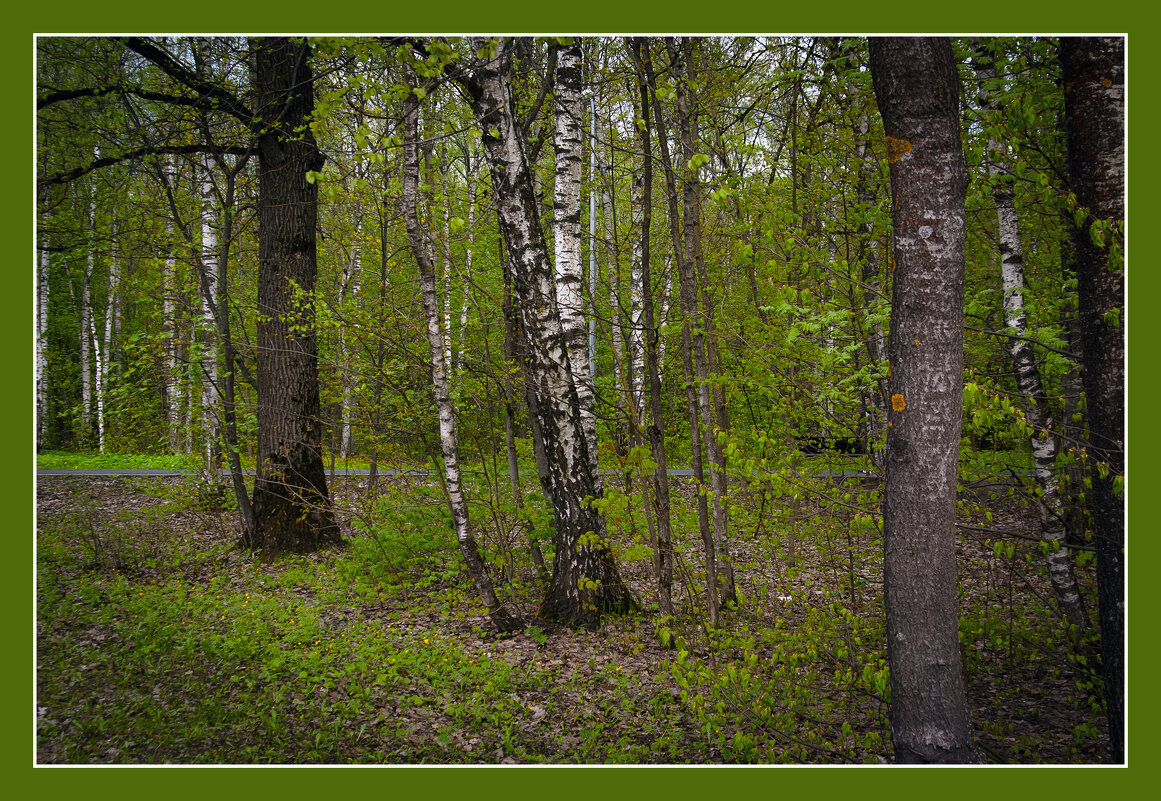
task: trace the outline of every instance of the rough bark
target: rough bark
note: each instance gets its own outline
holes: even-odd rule
[[[458,458],[458,435],[448,373],[449,360],[440,326],[440,302],[437,294],[435,267],[419,218],[419,178],[418,98],[412,91],[404,101],[404,169],[403,202],[408,239],[418,267],[427,328],[432,381],[438,414],[441,449],[449,505],[459,548],[476,589],[485,605],[494,626],[501,632],[519,630],[521,623],[504,609],[497,598],[472,532],[466,501],[463,493]],[[414,71],[408,68],[408,79],[414,82]]]
[[[201,375],[201,402],[203,466],[207,472],[219,467],[218,432],[218,393],[217,326],[215,315],[215,300],[219,275],[217,230],[214,224],[216,205],[210,158],[206,158],[201,165],[202,175],[200,186],[201,200],[201,240],[198,263],[199,278],[202,300],[202,313],[197,337],[199,345],[199,367]]]
[[[549,469],[541,481],[554,509],[555,522],[552,584],[538,611],[543,619],[595,629],[603,611],[626,611],[638,606],[620,577],[600,517],[589,503],[599,492],[581,422],[580,406],[555,299],[554,276],[540,219],[524,134],[514,116],[510,72],[511,41],[473,41],[477,56],[471,75],[460,74],[482,135],[484,150],[490,169],[493,193],[513,275],[513,283],[530,349],[529,370],[535,389],[538,417]]]
[[[110,269],[108,278],[104,325],[104,332],[97,369],[97,400],[98,438],[100,451],[104,451],[106,447],[108,422],[106,418],[106,402],[117,334],[119,327],[119,306],[118,293],[120,274],[120,260],[117,248],[117,228],[115,218],[111,225]]]
[[[1056,472],[1056,438],[1035,354],[1029,341],[1024,310],[1024,295],[1027,290],[1023,266],[1023,248],[1020,240],[1014,186],[1005,141],[990,135],[986,160],[997,210],[997,237],[999,244],[1005,325],[1015,336],[1006,339],[1017,385],[1024,402],[1026,421],[1032,430],[1030,440],[1039,499],[1040,537],[1051,547],[1047,556],[1050,580],[1062,615],[1082,633],[1089,625],[1083,599],[1074,574],[1071,556],[1067,546],[1064,511]],[[981,110],[995,122],[1000,110],[994,91],[986,88],[997,79],[994,62],[985,49],[977,45],[973,68],[980,83],[979,100]]]
[[[1081,214],[1075,242],[1081,336],[1084,350],[1084,386],[1089,420],[1093,518],[1096,550],[1101,653],[1113,761],[1124,762],[1124,501],[1120,484],[1124,478],[1125,297],[1121,242],[1124,213],[1124,141],[1125,43],[1122,38],[1066,37],[1060,41],[1060,60],[1063,68],[1069,173]]]
[[[524,507],[515,440],[516,417],[515,412],[516,398],[521,395],[535,403],[525,373],[522,342],[523,336],[513,304],[510,268],[503,269],[504,292],[503,296],[504,334],[504,351],[505,361],[508,366],[505,396],[505,434],[509,473],[515,507],[522,514]],[[548,586],[550,577],[536,533],[529,519],[528,526],[528,538],[530,553],[538,578],[544,586]],[[547,468],[544,462],[544,451],[538,428],[535,424],[535,414],[530,432],[539,475],[546,474]],[[500,245],[502,262],[504,249],[502,239]],[[521,392],[517,390],[516,382],[520,382]]]
[[[959,85],[951,45],[947,39],[873,38],[870,43],[872,77],[887,139],[895,233],[892,313],[888,344],[891,409],[888,422],[884,516],[884,583],[891,690],[891,729],[896,762],[961,763],[981,761],[973,740],[965,694],[958,638],[955,527],[958,446],[962,408],[963,316],[966,172],[960,137],[958,106]]]
[[[556,127],[554,140],[555,166],[553,235],[555,252],[556,298],[568,357],[580,405],[581,421],[593,474],[599,486],[596,423],[592,374],[588,357],[583,299],[583,266],[581,256],[580,208],[582,153],[581,127],[582,107],[581,84],[581,48],[578,40],[575,44],[556,48]]]
[[[254,529],[247,544],[268,559],[285,552],[310,552],[327,543],[341,544],[341,536],[333,518],[320,449],[324,424],[321,418],[316,331],[311,299],[316,279],[317,184],[306,181],[307,172],[321,170],[324,160],[307,122],[313,108],[313,78],[309,62],[310,46],[305,42],[273,37],[253,42],[253,74],[259,177],[259,266],[257,308],[257,381],[258,403],[257,471],[253,497]]]
[[[91,413],[92,403],[92,316],[91,285],[92,275],[95,268],[95,201],[90,197],[87,220],[89,241],[83,277],[81,300],[81,312],[79,336],[82,399],[81,414],[82,436],[86,441],[91,437],[92,419]]]
[[[50,263],[45,231],[47,226],[43,215],[40,220],[39,254],[37,268],[36,347],[36,446],[38,452],[46,446],[47,440],[48,388],[47,355],[48,316],[50,301]]]

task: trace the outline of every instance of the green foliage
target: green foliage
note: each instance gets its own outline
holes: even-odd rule
[[[885,653],[881,652],[882,624],[855,614],[837,599],[828,604],[794,611],[749,635],[721,632],[710,639],[708,654],[698,658],[682,650],[669,665],[674,680],[708,747],[720,751],[726,762],[878,762],[885,757],[883,735],[889,698]],[[802,720],[814,721],[804,728]]]
[[[197,470],[200,466],[200,459],[196,456],[184,454],[171,455],[130,453],[59,451],[48,450],[37,453],[36,462],[38,469],[114,469],[123,470],[146,469],[179,470]]]

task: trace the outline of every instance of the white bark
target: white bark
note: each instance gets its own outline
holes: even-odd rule
[[[93,341],[91,295],[91,279],[95,264],[95,201],[90,197],[88,209],[89,244],[84,271],[81,304],[81,316],[79,337],[82,392],[81,418],[84,438],[88,438],[91,428],[92,384],[92,374],[91,351]]]
[[[579,44],[557,49],[556,126],[554,144],[556,159],[554,197],[554,226],[556,297],[562,331],[567,345],[567,354],[580,404],[581,423],[594,476],[598,475],[596,424],[593,387],[588,356],[583,303],[583,266],[581,258],[580,214],[582,140],[581,135],[582,100],[580,90],[581,50]]]
[[[114,219],[111,230],[111,264],[108,283],[105,317],[103,347],[100,352],[97,368],[97,408],[99,439],[99,449],[104,452],[106,444],[106,423],[105,404],[114,349],[115,337],[118,327],[118,306],[117,295],[119,282],[120,262],[116,251],[117,236],[116,223]]]
[[[218,378],[216,351],[216,326],[212,299],[216,296],[218,276],[217,232],[214,224],[215,208],[214,185],[211,172],[211,163],[208,157],[203,164],[201,188],[201,242],[200,263],[202,299],[202,319],[198,338],[200,343],[200,369],[202,381],[201,402],[204,465],[208,469],[213,468],[218,438],[217,392]]]
[[[38,451],[44,447],[47,421],[47,391],[48,387],[47,364],[47,342],[48,314],[50,299],[50,287],[49,274],[50,264],[46,238],[43,232],[44,222],[42,218],[42,232],[40,242],[41,247],[37,272],[36,382],[36,439]]]
[[[176,294],[175,261],[173,250],[174,222],[170,219],[166,219],[166,241],[169,249],[162,265],[162,286],[163,324],[166,336],[164,348],[166,359],[164,381],[165,413],[170,452],[178,453],[181,446],[180,429],[179,383],[177,373],[177,328],[174,299]],[[172,186],[173,156],[167,156],[162,164],[162,183],[167,186]]]
[[[997,208],[997,233],[1000,251],[1005,323],[1014,335],[1008,342],[1018,388],[1024,400],[1026,420],[1032,429],[1030,443],[1034,461],[1035,479],[1040,498],[1040,537],[1051,546],[1047,558],[1050,579],[1062,613],[1082,631],[1089,623],[1067,545],[1063,505],[1055,469],[1056,442],[1039,371],[1031,344],[1026,340],[1027,328],[1023,301],[1026,288],[1014,190],[1007,178],[1010,168],[1007,155],[1008,145],[1002,140],[989,138],[987,165],[994,184],[993,193]],[[990,57],[978,49],[975,61],[976,76],[981,82],[979,100],[982,111],[995,115],[1001,111],[986,83],[995,80],[995,69]]]
[[[633,254],[630,279],[630,324],[628,338],[628,353],[631,377],[631,396],[638,420],[642,419],[644,408],[644,325],[643,321],[645,300],[643,293],[642,274],[643,270],[641,246],[639,240],[634,240]],[[636,212],[640,205],[640,195],[635,186],[634,197],[635,217],[641,218]],[[634,228],[640,228],[635,223]]]
[[[467,223],[467,229],[469,237],[465,247],[464,274],[459,321],[458,344],[453,365],[458,369],[462,369],[467,341],[468,312],[470,304],[470,291],[471,285],[473,249],[471,237],[474,231],[477,189],[477,180],[475,174],[468,174],[468,191],[469,201]]]
[[[599,624],[602,610],[628,610],[638,607],[617,572],[613,555],[604,539],[604,520],[592,508],[588,498],[601,497],[581,421],[580,406],[556,299],[556,281],[538,211],[538,199],[528,161],[525,137],[514,116],[510,73],[511,41],[472,40],[477,56],[472,76],[462,78],[481,132],[501,227],[513,272],[514,284],[530,352],[529,375],[535,387],[536,410],[544,440],[547,470],[541,481],[553,504],[556,522],[552,585],[538,612],[545,619],[594,628]]]
[[[602,193],[602,214],[604,230],[606,274],[611,315],[610,328],[615,386],[624,387],[623,341],[620,296],[620,274],[617,249],[614,242],[612,221],[613,217],[611,192],[608,187]]]
[[[442,338],[445,363],[449,369],[449,378],[455,373],[452,359],[451,306],[451,288],[452,260],[450,256],[450,198],[445,201],[443,209],[443,246],[440,250],[440,261],[443,267],[443,293],[442,302],[443,324]]]
[[[445,337],[440,328],[440,305],[436,290],[436,277],[428,243],[419,222],[418,102],[414,94],[409,94],[405,102],[404,137],[405,142],[403,199],[408,237],[418,265],[427,328],[433,387],[438,412],[441,449],[444,463],[444,476],[454,528],[461,553],[465,559],[470,574],[494,624],[502,631],[518,628],[519,624],[499,604],[472,534],[468,510],[462,488],[458,456],[458,436],[450,387]],[[412,70],[408,67],[409,78],[413,78]]]
[[[353,420],[354,404],[353,378],[350,353],[345,334],[345,326],[341,321],[338,330],[338,345],[342,364],[341,391],[340,452],[343,459],[348,458],[354,450],[355,444]],[[356,226],[350,256],[344,265],[340,297],[340,306],[346,316],[350,296],[358,291],[361,266],[362,211],[360,203],[356,200],[355,207]]]

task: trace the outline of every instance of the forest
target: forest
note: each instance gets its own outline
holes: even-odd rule
[[[39,36],[35,43],[36,764],[613,764],[1125,764],[1125,37],[358,36],[346,37]]]

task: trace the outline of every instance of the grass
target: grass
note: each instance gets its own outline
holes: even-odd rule
[[[537,625],[509,638],[494,635],[463,568],[437,486],[398,480],[376,501],[337,485],[336,502],[349,517],[349,547],[262,564],[236,547],[231,516],[199,505],[194,481],[54,479],[42,492],[37,541],[37,761],[44,763],[620,763],[877,762],[889,760],[888,690],[879,586],[881,544],[873,515],[843,515],[849,506],[874,505],[876,496],[817,483],[792,504],[789,488],[776,485],[777,498],[739,492],[731,509],[732,546],[742,599],[717,632],[704,629],[692,494],[677,492],[674,520],[678,549],[673,651],[660,648],[652,600],[652,551],[639,496],[611,491],[608,518],[624,574],[648,609],[640,615],[608,619],[599,633],[575,633]],[[1098,687],[1062,655],[1053,618],[1019,582],[1023,575],[1043,592],[1035,549],[963,543],[964,616],[961,631],[969,681],[980,699],[1008,699],[975,713],[978,727],[999,761],[1093,761],[1102,736]],[[478,537],[504,602],[531,621],[539,595],[524,555],[529,523],[543,537],[550,515],[536,492],[523,516],[477,478],[468,487]],[[1044,724],[1051,705],[1060,720]]]

